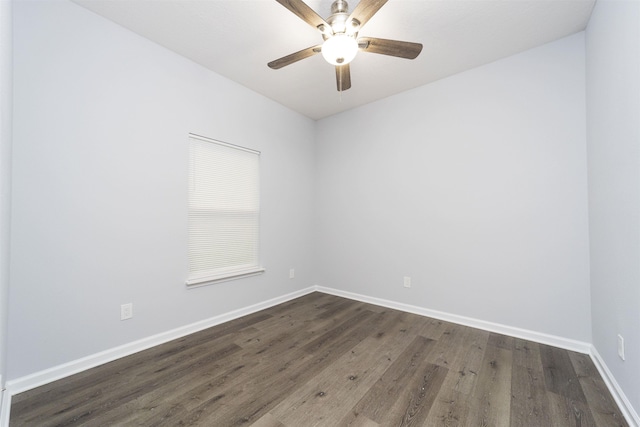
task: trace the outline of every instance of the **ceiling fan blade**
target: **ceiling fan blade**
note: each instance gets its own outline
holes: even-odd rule
[[[275,0],[310,25],[323,31],[323,30],[317,27],[323,26],[324,30],[325,29],[330,27],[325,20],[306,4],[301,0]]]
[[[349,17],[347,22],[351,22],[351,20],[355,19],[360,23],[360,28],[366,24],[371,18],[388,0],[361,0],[356,7]]]
[[[348,90],[351,86],[350,69],[349,64],[342,65],[336,66],[336,75],[337,91],[343,91]]]
[[[360,37],[358,40],[359,47],[362,51],[392,56],[409,59],[415,59],[420,53],[422,49],[422,44],[395,40],[391,40],[369,37]]]
[[[268,63],[268,66],[273,69],[278,69],[314,55],[321,52],[321,44],[316,46],[310,47],[305,49],[283,57],[275,60]]]

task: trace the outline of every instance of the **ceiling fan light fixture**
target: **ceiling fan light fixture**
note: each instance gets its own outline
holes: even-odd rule
[[[401,58],[414,59],[419,55],[422,49],[422,44],[395,40],[383,39],[372,37],[359,37],[359,31],[369,21],[388,0],[360,0],[351,15],[346,0],[333,0],[331,7],[331,15],[325,20],[306,4],[304,0],[275,0],[280,4],[307,23],[321,32],[324,44],[313,46],[272,61],[267,64],[271,69],[278,69],[314,55],[321,52],[327,62],[335,66],[337,91],[341,92],[351,88],[351,77],[349,64],[355,57],[359,50]]]
[[[328,39],[323,43],[321,52],[326,61],[333,65],[344,65],[350,63],[355,57],[358,51],[358,44],[354,37],[342,33],[338,33]]]

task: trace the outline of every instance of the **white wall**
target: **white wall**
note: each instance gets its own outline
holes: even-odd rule
[[[598,0],[586,32],[587,60],[587,102],[590,239],[591,247],[591,281],[593,333],[593,344],[635,408],[640,408],[640,1],[620,1]],[[626,350],[626,362],[617,357],[617,333],[625,338]]]
[[[320,285],[567,338],[590,342],[590,330],[585,122],[584,36],[580,33],[561,40],[437,82],[318,122],[317,141],[317,243]],[[412,277],[412,288],[403,289],[403,275]]]
[[[0,390],[4,388],[4,384],[6,365],[6,343],[7,333],[10,253],[11,172],[12,102],[12,1],[0,1]]]
[[[16,2],[14,6],[14,126],[13,213],[8,378],[13,379],[165,331],[305,288],[314,283],[310,250],[313,194],[314,122],[170,52],[67,1]],[[261,150],[263,251],[267,274],[186,291],[187,269],[187,134],[191,132]],[[134,319],[119,321],[120,303],[134,303]],[[289,267],[296,267],[296,279],[288,280]]]
[[[2,232],[8,235],[8,181],[13,178],[11,287],[8,374],[10,380],[315,284],[577,340],[593,342],[633,403],[639,408],[640,269],[640,191],[638,79],[638,2],[599,1],[587,33],[587,82],[583,33],[315,123],[66,1],[15,3],[13,175],[7,169],[11,120],[5,120],[11,85],[6,85],[10,49],[3,45],[2,52]],[[263,250],[266,275],[187,291],[183,285],[186,269],[187,132],[193,132],[262,150]],[[614,352],[617,332],[627,337],[627,362],[620,362]],[[119,322],[119,304],[134,302],[134,319]],[[0,25],[6,34],[6,2],[0,2]],[[591,240],[592,299],[589,293],[589,232]],[[412,289],[402,288],[402,276],[412,276]],[[3,252],[0,263],[6,273],[9,256]],[[288,280],[288,268],[296,267],[296,280]],[[588,129],[589,186],[585,143]],[[4,278],[0,283],[1,297],[7,290]]]

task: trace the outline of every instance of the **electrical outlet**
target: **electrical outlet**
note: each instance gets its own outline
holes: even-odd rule
[[[404,276],[404,287],[406,288],[410,288],[411,286],[411,277]]]
[[[295,271],[292,267],[289,271],[289,279],[293,279],[295,276]]]
[[[133,317],[133,308],[132,303],[128,303],[126,304],[122,304],[121,307],[121,320],[125,320],[129,319]]]
[[[624,361],[625,359],[624,339],[620,334],[619,334],[617,335],[618,349],[618,354],[620,358]]]

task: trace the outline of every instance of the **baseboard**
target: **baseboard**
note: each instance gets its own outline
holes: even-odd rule
[[[1,394],[0,399],[0,427],[8,427],[9,425],[10,415],[11,395],[6,389],[2,389],[0,393]]]
[[[584,342],[514,327],[485,321],[458,315],[442,312],[421,307],[397,302],[363,295],[320,286],[315,286],[317,291],[347,298],[363,302],[433,318],[501,334],[523,339],[556,347],[585,354],[589,354],[591,349],[591,344]]]
[[[205,329],[282,303],[299,297],[315,291],[313,286],[262,302],[213,317],[117,347],[79,359],[13,380],[7,381],[5,395],[9,395],[9,398],[14,395],[112,361],[138,352]],[[3,418],[6,409],[7,414],[9,407],[3,408]]]
[[[629,400],[624,393],[606,364],[595,347],[591,346],[590,356],[599,372],[605,382],[613,397],[628,423],[631,427],[640,427],[640,417]]]
[[[438,311],[416,306],[320,286],[313,286],[223,314],[111,349],[13,380],[7,381],[6,390],[2,391],[0,410],[0,427],[9,426],[11,397],[17,394],[138,352],[199,331],[288,301],[316,291],[429,317],[532,341],[590,355],[596,366],[630,426],[640,427],[640,418],[595,348],[591,344],[583,342],[485,321]]]
[[[504,325],[433,310],[402,303],[363,295],[320,286],[315,286],[316,291],[389,308],[434,318],[480,329],[515,337],[589,355],[590,356],[626,420],[631,427],[640,427],[640,417],[620,387],[594,346],[588,343],[551,335]]]

